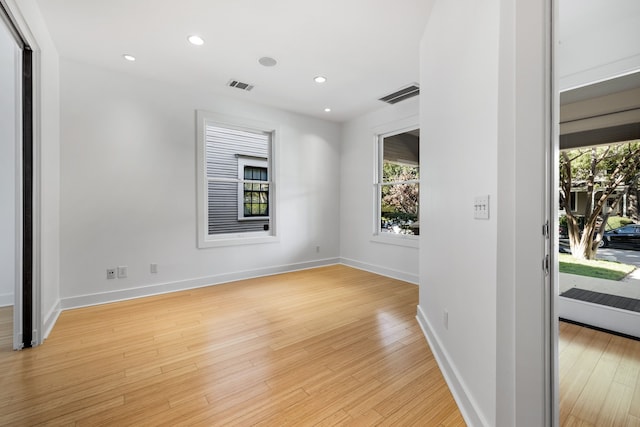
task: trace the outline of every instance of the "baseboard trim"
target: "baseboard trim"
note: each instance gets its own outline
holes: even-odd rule
[[[12,294],[0,294],[0,307],[14,306],[14,295]]]
[[[418,285],[419,281],[419,275],[408,273],[371,264],[343,257],[340,259],[340,263],[345,265],[351,267],[377,274]]]
[[[450,359],[447,352],[441,344],[439,340],[421,307],[418,305],[416,318],[422,330],[448,386],[467,425],[472,426],[488,426],[490,425],[478,410],[474,400],[469,393],[465,384],[454,365],[450,363]]]
[[[339,264],[340,258],[328,258],[326,259],[290,264],[236,272],[178,281],[162,283],[127,289],[65,298],[61,299],[60,308],[64,310],[84,307],[168,293],[221,284],[236,281],[320,267]]]
[[[61,306],[61,302],[62,301],[58,300],[55,305],[51,308],[44,318],[43,327],[42,342],[47,339],[59,317],[62,311]]]

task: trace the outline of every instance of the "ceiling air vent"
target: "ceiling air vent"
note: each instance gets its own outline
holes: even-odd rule
[[[406,99],[419,95],[419,87],[417,84],[413,84],[381,98],[378,100],[391,104],[395,104]]]
[[[235,80],[231,79],[227,84],[227,86],[236,88],[247,91],[251,91],[254,87],[253,85]]]

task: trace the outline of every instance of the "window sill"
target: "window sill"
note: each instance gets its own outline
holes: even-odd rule
[[[415,236],[399,235],[396,234],[392,235],[373,235],[371,238],[371,242],[393,245],[414,248],[419,248],[419,237]]]
[[[246,245],[258,244],[275,243],[279,242],[279,238],[276,236],[253,236],[251,237],[240,234],[238,235],[229,235],[219,238],[199,239],[198,244],[198,248],[225,247],[231,246]]]

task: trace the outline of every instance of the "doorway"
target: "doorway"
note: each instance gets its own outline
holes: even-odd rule
[[[621,221],[639,222],[634,181],[640,170],[640,166],[635,166],[636,172],[618,182],[609,180],[620,161],[601,160],[606,150],[618,151],[621,143],[640,142],[640,45],[636,42],[640,37],[640,3],[634,0],[621,0],[614,4],[605,0],[554,0],[554,33],[553,37],[554,67],[553,110],[557,112],[554,135],[553,184],[549,190],[556,220],[552,229],[556,236],[555,252],[570,252],[555,256],[556,292],[552,303],[555,309],[553,323],[560,318],[559,333],[554,338],[556,370],[554,376],[559,385],[557,422],[561,425],[631,425],[640,421],[640,413],[632,403],[640,396],[638,342],[632,337],[640,337],[640,314],[631,309],[635,295],[623,295],[610,283],[570,276],[561,264],[562,257],[581,253],[586,259],[605,255],[605,261],[629,261],[619,251],[623,250],[640,257],[640,250],[602,248],[610,235],[608,230],[622,226]],[[564,187],[560,171],[569,159],[573,162],[583,162],[582,169],[578,167],[567,168],[575,182]],[[581,212],[575,220],[573,238],[566,231],[568,211]],[[569,240],[581,240],[582,249],[571,244]],[[597,162],[610,162],[604,168],[593,167]],[[595,251],[590,255],[583,249],[589,246]],[[585,156],[581,161],[579,150]]]
[[[33,235],[34,213],[33,96],[33,57],[31,49],[22,36],[4,3],[0,0],[0,93],[4,95],[0,99],[0,234],[2,238],[0,244],[0,351],[34,346],[33,334],[34,328],[33,313],[33,270],[34,254]]]
[[[624,75],[560,92],[559,179],[559,233],[560,267],[558,313],[561,318],[640,338],[640,204],[639,200],[640,162],[640,69]]]

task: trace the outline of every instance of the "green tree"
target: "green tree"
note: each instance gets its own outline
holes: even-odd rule
[[[412,183],[390,185],[382,187],[382,210],[402,213],[417,217],[418,211],[419,193],[417,185]],[[419,179],[417,167],[403,165],[389,162],[383,163],[383,176],[385,182],[404,182]]]
[[[638,178],[638,167],[640,163],[640,141],[631,141],[626,143],[572,150],[560,151],[560,205],[565,211],[571,252],[574,257],[580,259],[594,259],[596,255],[598,246],[602,240],[606,221],[611,211],[618,205],[622,194],[614,194],[619,187],[634,185]],[[586,186],[587,202],[583,211],[584,219],[584,228],[581,233],[577,216],[581,213],[572,211],[570,197],[573,186],[576,181],[584,182]],[[603,208],[608,199],[613,199],[612,209],[608,212],[603,214]],[[594,197],[599,193],[599,197]]]

